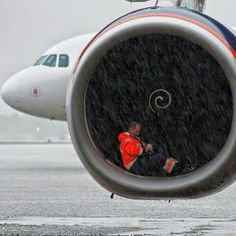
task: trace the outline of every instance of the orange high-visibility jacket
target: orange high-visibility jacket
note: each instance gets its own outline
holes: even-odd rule
[[[143,152],[143,148],[140,141],[136,138],[132,136],[129,132],[124,132],[120,134],[119,134],[118,138],[120,145],[120,150],[123,163],[123,164],[126,169],[130,169],[131,167],[137,159],[139,155],[141,155]],[[144,142],[143,145],[146,145]]]

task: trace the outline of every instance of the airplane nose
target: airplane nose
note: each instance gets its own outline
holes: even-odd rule
[[[11,90],[9,85],[9,81],[8,81],[4,83],[1,89],[1,95],[3,100],[9,105],[11,105],[8,103],[12,103],[10,101],[12,100],[11,95]]]
[[[7,91],[5,83],[4,83],[1,88],[1,95],[2,99],[6,102],[7,98]]]
[[[11,107],[17,109],[20,103],[18,99],[19,93],[17,90],[16,86],[14,82],[15,80],[14,78],[10,78],[4,83],[1,89],[1,96],[5,103],[9,105]]]

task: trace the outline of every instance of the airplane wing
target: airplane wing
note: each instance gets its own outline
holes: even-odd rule
[[[231,26],[230,28],[236,33],[236,26]]]
[[[206,2],[206,0],[160,0],[155,2],[158,3],[159,6],[173,6],[186,8],[194,10],[201,12],[203,12],[205,8]],[[132,3],[143,2],[151,1],[149,0],[125,0],[130,2]]]
[[[151,0],[127,0],[125,1],[132,2],[146,2]]]

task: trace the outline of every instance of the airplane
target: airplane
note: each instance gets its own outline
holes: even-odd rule
[[[8,105],[17,110],[28,114],[54,120],[65,120],[65,107],[66,87],[78,55],[83,50],[86,45],[95,35],[95,33],[89,33],[91,34],[86,34],[75,37],[62,42],[54,46],[48,50],[31,66],[19,72],[8,79],[1,89],[2,98]],[[53,94],[50,88],[56,84],[56,90]]]
[[[220,191],[234,181],[236,169],[236,142],[235,102],[236,84],[234,80],[236,76],[236,39],[234,31],[203,13],[206,5],[206,0],[172,0],[168,1],[157,1],[156,5],[131,12],[115,20],[99,32],[78,36],[58,44],[44,53],[34,65],[14,75],[6,81],[1,90],[2,98],[7,104],[15,109],[35,116],[68,122],[72,142],[83,164],[98,183],[111,192],[124,197],[146,199],[198,198]],[[192,171],[175,176],[161,176],[157,174],[149,176],[136,176],[123,169],[117,149],[117,134],[126,127],[129,119],[141,121],[145,125],[146,133],[153,143],[158,136],[162,148],[171,156],[179,156],[180,162],[196,166]],[[127,0],[131,2],[144,2],[141,0]]]

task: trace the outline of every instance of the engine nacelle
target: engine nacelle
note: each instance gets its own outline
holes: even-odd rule
[[[217,191],[232,183],[236,168],[236,125],[235,118],[236,70],[236,40],[233,33],[218,22],[202,14],[184,9],[172,8],[147,8],[130,13],[114,21],[95,36],[80,56],[68,90],[67,109],[69,128],[73,144],[82,162],[89,172],[103,187],[116,194],[131,198],[155,199],[192,198],[204,196]],[[179,161],[180,170],[178,174],[164,175],[160,171],[152,172],[146,176],[135,175],[124,169],[122,165],[117,137],[119,133],[126,130],[130,121],[137,121],[141,123],[143,128],[143,134],[163,155],[176,157]]]

